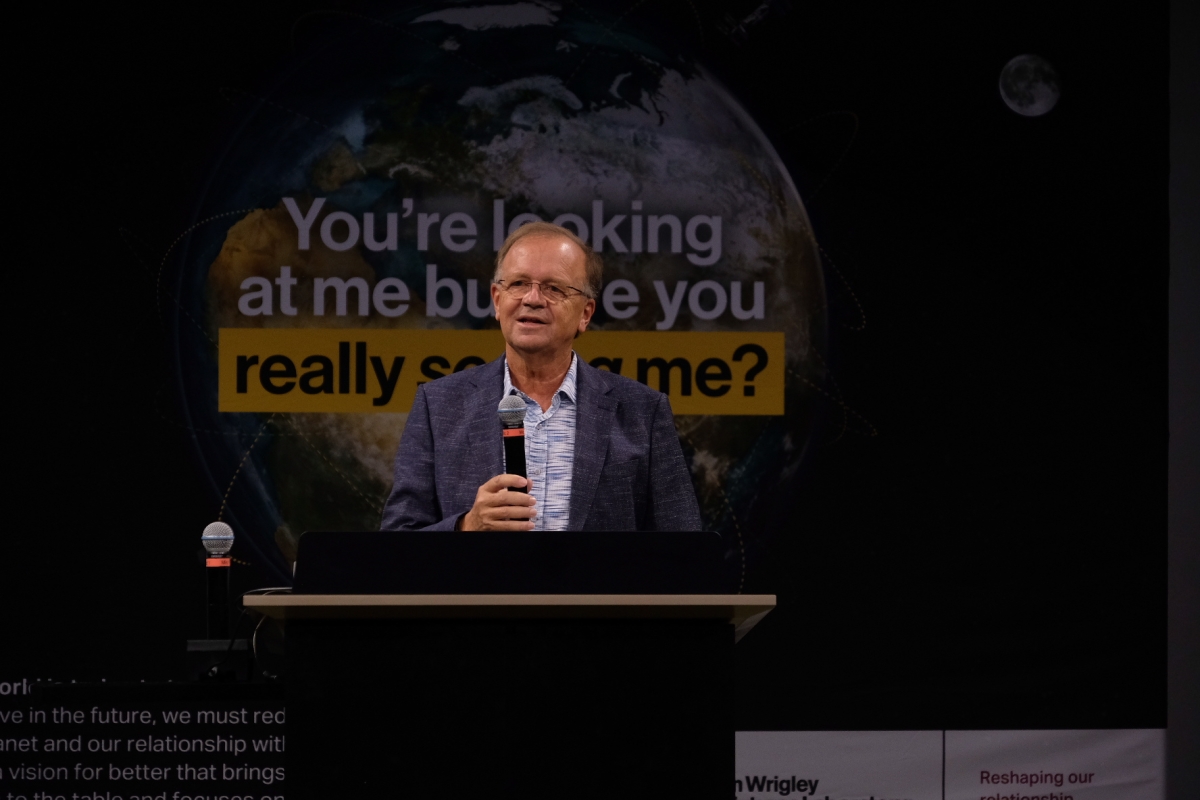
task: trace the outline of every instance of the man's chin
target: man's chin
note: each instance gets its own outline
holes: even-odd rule
[[[506,342],[515,350],[525,355],[551,355],[561,350],[570,348],[570,344],[565,345],[552,339],[544,331],[516,331]]]

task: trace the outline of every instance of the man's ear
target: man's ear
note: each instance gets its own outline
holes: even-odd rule
[[[498,321],[498,312],[500,296],[500,287],[494,282],[490,284],[490,292],[493,308],[493,315]]]
[[[596,300],[588,298],[578,327],[575,335],[576,338],[586,330],[595,312],[596,306]]]

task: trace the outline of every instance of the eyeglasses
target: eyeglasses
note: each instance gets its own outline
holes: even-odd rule
[[[514,281],[499,280],[493,281],[510,297],[520,300],[529,295],[535,285],[539,288],[540,296],[549,304],[555,304],[566,301],[576,295],[587,296],[588,292],[574,287],[561,285],[551,282],[532,281],[519,279]]]

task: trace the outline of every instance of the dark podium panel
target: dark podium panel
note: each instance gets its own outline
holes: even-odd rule
[[[587,798],[652,795],[664,797],[728,798],[734,776],[733,646],[774,604],[774,597],[710,594],[504,594],[434,593],[351,594],[343,593],[245,596],[245,605],[287,621],[288,795],[290,799],[438,797]],[[541,580],[535,576],[490,576],[477,563],[475,580],[490,587],[521,588]],[[439,588],[435,578],[407,579],[426,590]],[[451,535],[441,534],[434,548],[456,546]],[[330,586],[312,575],[309,585]],[[411,563],[398,573],[414,574]],[[447,582],[461,591],[460,578]]]
[[[736,592],[741,558],[714,533],[680,532],[525,532],[521,533],[465,532],[431,534],[419,532],[307,532],[300,539],[293,591],[299,594],[713,594]]]
[[[652,793],[661,797],[728,798],[734,771],[732,628],[725,622],[696,620],[309,620],[288,622],[290,672],[288,678],[288,778],[290,798],[505,797],[608,798]]]

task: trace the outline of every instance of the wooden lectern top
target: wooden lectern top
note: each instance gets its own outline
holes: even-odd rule
[[[467,619],[471,618],[558,619],[632,619],[638,618],[727,620],[735,627],[735,641],[739,640],[776,606],[776,595],[534,594],[483,595],[479,594],[430,595],[408,594],[247,594],[242,597],[244,606],[276,619],[353,618]]]

